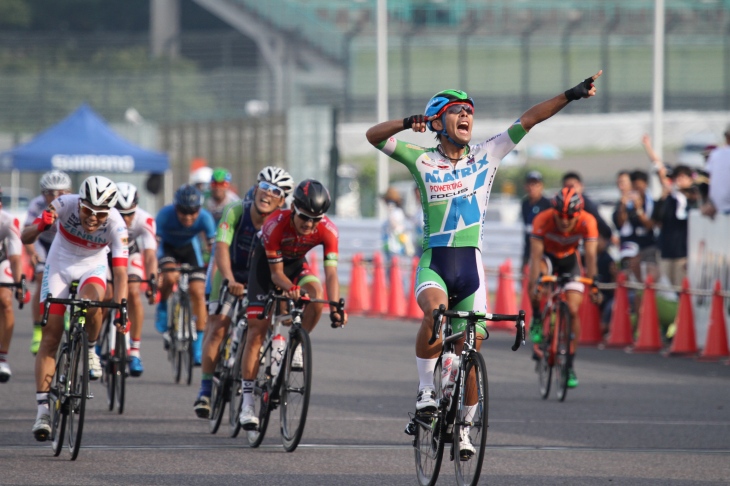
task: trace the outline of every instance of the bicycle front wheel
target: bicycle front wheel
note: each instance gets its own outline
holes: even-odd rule
[[[112,361],[112,335],[110,330],[111,324],[111,311],[104,320],[102,324],[102,329],[100,343],[100,359],[103,371],[101,381],[106,387],[108,411],[113,411],[115,403],[116,378]]]
[[[571,323],[569,310],[566,302],[561,302],[556,322],[557,342],[557,351],[555,361],[556,395],[559,401],[564,401],[567,395],[569,370],[568,367],[568,358],[570,350],[570,345]]]
[[[69,365],[69,354],[67,351],[66,333],[64,332],[62,340],[59,345],[56,362],[56,369],[48,396],[51,419],[51,440],[54,456],[58,456],[63,448],[68,412],[68,387]]]
[[[125,403],[125,389],[127,361],[126,341],[124,333],[117,331],[115,335],[115,351],[112,363],[114,367],[113,372],[115,378],[114,382],[115,390],[114,394],[118,412],[119,414],[123,414]]]
[[[479,481],[486,445],[488,426],[488,386],[486,365],[482,356],[478,351],[472,351],[467,355],[465,365],[461,368],[462,373],[461,380],[463,392],[459,398],[459,406],[454,428],[454,459],[457,482],[460,486],[475,486]]]
[[[312,370],[311,342],[306,330],[301,328],[291,337],[287,352],[284,373],[280,392],[281,406],[280,415],[282,442],[286,451],[291,452],[296,449],[301,439],[305,426],[311,390]]]
[[[216,434],[220,426],[225,409],[226,402],[229,397],[228,389],[230,384],[230,369],[227,365],[230,340],[230,335],[227,333],[219,346],[218,359],[213,375],[210,402],[209,433]]]
[[[267,334],[267,338],[260,350],[258,372],[254,383],[253,398],[255,412],[259,419],[259,426],[254,430],[246,430],[249,447],[256,448],[262,443],[267,429],[271,411],[272,389],[272,383],[275,378],[268,375],[267,368],[271,368],[266,364],[271,362],[271,334],[269,330]]]
[[[172,294],[168,300],[169,318],[168,331],[169,335],[168,352],[168,359],[171,363],[174,382],[179,384],[182,370],[181,355],[179,352],[180,343],[178,339],[181,319],[181,304],[178,292]]]
[[[193,359],[193,335],[190,303],[188,299],[185,299],[182,308],[183,321],[182,322],[184,331],[181,351],[181,360],[184,372],[185,372],[185,381],[188,386],[190,386],[192,382],[194,360]]]
[[[246,344],[247,334],[247,328],[244,328],[242,333],[231,373],[231,384],[229,388],[229,437],[236,438],[241,428],[239,418],[241,410],[243,394],[242,387],[242,378],[241,363],[244,349]]]
[[[547,399],[550,391],[553,367],[551,363],[552,361],[551,349],[552,337],[552,332],[550,332],[544,336],[544,340],[539,346],[541,355],[537,365],[538,377],[540,393],[542,399]],[[546,308],[545,313],[541,321],[544,324],[548,318],[549,320],[553,310]]]
[[[77,330],[72,338],[71,363],[69,378],[69,387],[70,393],[68,407],[68,420],[67,424],[68,444],[72,460],[76,459],[80,449],[84,423],[86,399],[88,394],[89,372],[88,366],[89,354],[87,333],[83,330]]]
[[[416,434],[413,440],[418,483],[422,486],[433,486],[437,481],[442,462],[444,447],[443,435],[444,430],[443,410],[441,406],[435,413],[422,414],[417,413],[414,420]],[[439,358],[434,371],[434,387],[438,401],[442,399],[441,383],[442,365],[441,358]]]

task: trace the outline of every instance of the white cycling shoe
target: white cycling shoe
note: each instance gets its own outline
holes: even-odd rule
[[[466,426],[461,428],[460,431],[459,443],[460,459],[462,461],[466,461],[470,459],[476,452],[474,447],[471,442],[469,434],[470,427]]]
[[[2,361],[1,363],[0,361],[0,383],[2,383],[6,382],[11,378],[12,374],[11,369],[9,365],[6,361]]]
[[[256,429],[259,424],[259,420],[257,416],[253,406],[245,406],[242,410],[239,416],[239,422],[241,426],[244,430],[251,431]]]
[[[102,369],[100,359],[93,348],[89,348],[89,360],[88,364],[90,380],[98,380],[102,375]]]
[[[430,386],[426,386],[419,389],[417,398],[416,411],[419,412],[435,412],[438,405],[436,401],[436,396],[435,389]]]

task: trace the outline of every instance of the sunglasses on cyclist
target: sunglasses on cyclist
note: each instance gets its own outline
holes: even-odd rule
[[[564,221],[571,221],[576,218],[580,215],[580,211],[577,211],[570,214],[566,214],[558,213],[558,218]]]
[[[80,205],[80,209],[83,214],[87,217],[93,216],[100,220],[108,218],[110,209],[96,209],[84,203],[84,201],[79,201]]]
[[[219,181],[221,182],[216,181],[212,181],[210,184],[211,187],[227,187],[230,185],[229,182],[225,181]]]
[[[59,190],[46,190],[42,191],[44,195],[49,196],[56,198],[67,193],[69,191]]]
[[[136,207],[135,209],[127,210],[118,210],[121,214],[121,215],[125,217],[129,217],[134,216],[136,212]]]
[[[296,205],[293,206],[297,217],[299,217],[304,223],[311,221],[315,224],[319,223],[323,218],[324,217],[323,215],[317,216],[316,217],[308,215],[302,212],[298,209]]]
[[[284,196],[284,191],[277,186],[266,181],[260,181],[258,187],[262,190],[268,192],[276,197],[280,197]]]
[[[177,212],[178,212],[184,215],[193,215],[197,214],[200,210],[200,207],[195,208],[191,208],[176,206],[175,208]]]
[[[468,115],[474,115],[474,109],[472,105],[464,103],[459,103],[457,104],[453,104],[448,106],[445,110],[447,114],[456,115],[460,114],[463,109]]]

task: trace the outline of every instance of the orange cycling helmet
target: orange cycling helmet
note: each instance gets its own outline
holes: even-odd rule
[[[572,217],[578,214],[584,207],[584,201],[581,195],[572,187],[564,187],[556,194],[552,201],[552,206],[558,213],[561,217]]]

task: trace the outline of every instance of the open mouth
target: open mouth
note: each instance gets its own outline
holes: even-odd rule
[[[469,131],[469,123],[465,121],[463,121],[457,124],[457,132],[464,135],[467,135]]]

